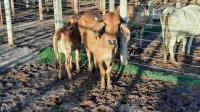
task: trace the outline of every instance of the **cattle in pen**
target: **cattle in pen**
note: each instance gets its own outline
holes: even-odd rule
[[[163,43],[164,49],[164,61],[167,61],[167,53],[169,49],[170,58],[172,62],[176,62],[175,58],[174,57],[174,53],[173,51],[175,43],[180,41],[182,38],[183,42],[183,46],[182,51],[184,54],[185,50],[185,46],[187,42],[187,38],[185,37],[190,36],[188,44],[187,55],[191,54],[190,53],[190,49],[192,44],[193,38],[199,34],[200,34],[200,6],[196,5],[190,5],[179,9],[177,9],[173,7],[169,7],[164,10],[163,13],[160,18],[161,23],[162,27]]]
[[[130,38],[130,32],[128,28],[121,22],[121,18],[118,14],[113,12],[107,13],[102,17],[102,16],[94,12],[87,12],[80,18],[79,23],[79,28],[82,40],[87,52],[88,62],[88,68],[90,72],[92,70],[91,61],[91,53],[93,54],[95,66],[97,63],[99,70],[100,68],[101,80],[101,88],[105,88],[105,75],[107,75],[107,89],[112,89],[111,80],[111,74],[112,68],[115,58],[116,53],[118,48],[118,40],[117,38],[121,33],[125,39],[126,42],[128,42]],[[106,68],[104,68],[103,63],[104,62],[106,66]]]
[[[146,25],[148,22],[148,4],[146,0],[137,0],[137,2],[133,2],[136,4],[132,4],[130,1],[128,4],[131,4],[127,6],[127,27],[131,30],[136,34],[136,38],[140,38],[140,48],[142,45],[142,41],[144,30],[146,26]],[[118,13],[120,12],[120,8],[118,5],[117,12]],[[138,35],[137,31],[140,30],[140,34]]]
[[[77,72],[80,71],[79,62],[79,52],[81,43],[81,39],[80,34],[78,28],[78,20],[76,16],[74,16],[69,20],[70,26],[68,29],[62,28],[57,29],[53,37],[53,41],[54,51],[56,58],[56,65],[58,65],[59,71],[58,78],[61,79],[62,77],[61,72],[62,68],[61,59],[61,53],[64,53],[65,55],[66,60],[65,61],[65,67],[68,74],[68,78],[71,79],[71,74],[70,70],[72,69],[72,53],[71,55],[72,50],[76,50],[76,70]]]

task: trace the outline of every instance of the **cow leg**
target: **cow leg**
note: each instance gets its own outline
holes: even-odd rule
[[[98,69],[96,61],[96,57],[94,55],[94,63],[95,73],[98,73]]]
[[[56,50],[55,49],[58,49],[54,47],[54,53],[56,58],[56,68],[59,69],[59,59],[60,55],[58,51]]]
[[[167,56],[168,46],[168,42],[167,38],[163,38],[163,47],[162,45],[163,49],[164,59],[164,63],[168,62],[167,61]]]
[[[107,68],[106,72],[107,76],[107,89],[112,90],[111,79],[111,73],[113,64],[107,63],[106,64]]]
[[[187,55],[190,55],[190,50],[193,40],[195,36],[193,35],[192,35],[189,40],[188,46]]]
[[[92,72],[91,59],[91,52],[86,48],[87,55],[88,61],[88,71],[91,72]]]
[[[179,43],[182,39],[183,41],[183,46],[180,53],[182,55],[186,54],[185,53],[185,46],[187,42],[187,40],[186,35],[187,37],[186,33],[182,33],[178,35],[177,42]]]
[[[58,67],[59,71],[58,78],[61,79],[62,79],[61,71],[62,69],[61,56],[60,52],[59,54],[58,52],[58,59],[57,57],[58,61]]]
[[[173,53],[175,42],[176,44],[176,40],[177,34],[176,36],[172,35],[174,36],[170,36],[172,37],[169,44],[169,49],[170,57],[172,62],[176,62],[175,58],[174,57],[174,51]],[[174,37],[176,38],[173,38]]]
[[[163,49],[164,59],[165,64],[167,61],[167,48],[165,44],[166,43],[163,43],[163,47],[164,51]]]
[[[66,59],[65,64],[65,68],[68,74],[68,77],[70,81],[71,79],[70,67],[71,57],[70,52],[66,52],[65,55]]]
[[[79,60],[79,52],[80,52],[77,48],[76,53],[76,71],[79,72],[80,71]]]
[[[135,33],[135,37],[138,39],[139,38],[138,31],[133,32]]]
[[[72,70],[72,55],[70,55],[69,58],[69,69]]]
[[[185,53],[185,47],[187,42],[187,38],[185,38],[184,37],[183,42],[181,53],[183,56]]]
[[[144,30],[145,26],[142,26],[142,28],[140,32],[140,47],[142,47],[142,42]]]
[[[105,89],[105,73],[106,73],[104,68],[102,64],[99,60],[95,60],[97,61],[97,64],[100,70],[101,78],[101,89]]]

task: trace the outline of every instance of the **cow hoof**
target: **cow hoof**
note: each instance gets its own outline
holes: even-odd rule
[[[182,52],[178,53],[183,56],[184,54],[185,56],[185,52],[180,51]]]
[[[178,64],[178,62],[176,61],[171,61],[172,64]]]
[[[58,79],[61,80],[62,78],[61,73],[59,76],[58,74]]]
[[[166,64],[169,62],[167,60],[163,60],[163,63]]]
[[[109,90],[112,90],[114,88],[111,86],[107,86],[108,91]]]
[[[62,77],[57,77],[56,79],[57,81],[61,81],[62,79]]]
[[[70,76],[68,76],[68,79],[71,80],[73,78]]]
[[[105,89],[105,83],[102,83],[101,85],[101,89]]]
[[[76,70],[75,73],[80,73],[80,70]]]

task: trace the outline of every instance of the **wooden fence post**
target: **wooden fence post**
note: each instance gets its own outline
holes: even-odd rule
[[[97,6],[100,11],[101,7],[101,0],[95,0],[99,3],[98,4]]]
[[[114,5],[115,7],[114,0],[110,0],[109,3],[109,10],[110,12],[114,12],[115,10]]]
[[[40,20],[43,20],[43,13],[42,0],[38,0],[39,6],[39,14]]]
[[[61,4],[62,0],[53,0],[54,9],[54,13],[55,25],[55,30],[59,29],[57,28],[62,28],[63,26],[62,10],[62,2]]]
[[[0,0],[0,26],[3,26],[3,21],[2,10],[1,5],[2,7],[2,2]]]
[[[106,1],[104,0],[102,0],[102,14],[104,15],[106,12]]]
[[[4,6],[5,10],[6,22],[7,27],[8,41],[9,46],[10,45],[14,45],[13,36],[12,27],[11,14],[10,9],[10,5],[9,0],[4,0]]]
[[[176,8],[181,8],[182,7],[181,4],[181,0],[176,0]]]
[[[14,0],[11,0],[11,4],[12,16],[15,17],[15,11]]]
[[[78,14],[79,10],[78,12],[79,8],[78,10],[79,5],[78,4],[78,0],[74,0],[74,14]]]
[[[99,8],[101,12],[102,10],[102,0],[99,0]]]
[[[164,0],[164,3],[162,4],[167,4],[167,1],[169,0]]]
[[[125,42],[125,38],[122,36],[120,36],[120,47],[121,45],[120,52],[120,57],[121,63],[122,65],[126,65],[128,63],[128,59],[126,58],[128,58],[127,49],[127,43]],[[124,21],[127,21],[127,0],[120,0],[120,15]],[[126,24],[125,24],[126,26],[128,25]]]
[[[71,8],[74,9],[74,0],[70,0],[71,4]]]
[[[26,8],[29,8],[29,0],[26,0]]]

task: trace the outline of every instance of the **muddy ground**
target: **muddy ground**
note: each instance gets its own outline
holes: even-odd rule
[[[174,85],[174,84],[157,80],[151,80],[147,78],[139,76],[142,74],[119,74],[113,71],[112,80],[113,88],[111,91],[105,90],[100,89],[100,74],[88,74],[86,67],[84,66],[81,67],[82,72],[78,74],[73,72],[73,78],[70,82],[64,74],[64,80],[57,80],[57,71],[54,67],[54,65],[44,64],[28,64],[26,65],[22,65],[15,68],[11,69],[6,73],[0,73],[0,87],[2,88],[0,92],[0,101],[1,111],[5,110],[10,111],[23,111],[27,112],[32,111],[50,111],[62,109],[66,110],[75,111],[87,111],[89,112],[94,111],[111,112],[116,111],[120,112],[153,111],[181,112],[185,111],[190,112],[195,112],[200,111],[200,94],[199,96],[200,88],[190,88],[180,85]]]
[[[0,111],[22,112],[39,111],[45,112],[50,111],[57,111],[61,109],[73,111],[92,111],[113,112],[111,111],[119,112],[154,111],[177,112],[196,112],[200,111],[200,87],[189,87],[178,84],[174,84],[157,80],[153,80],[147,77],[142,77],[142,73],[134,74],[125,74],[127,73],[120,74],[115,71],[112,72],[112,78],[113,90],[100,90],[100,74],[88,74],[86,66],[82,65],[80,74],[72,71],[73,79],[69,82],[65,71],[63,71],[64,80],[58,80],[57,77],[58,72],[53,64],[44,64],[36,63],[34,60],[37,55],[36,48],[45,47],[52,47],[52,36],[54,32],[54,20],[52,19],[42,21],[36,21],[25,23],[19,23],[14,26],[13,30],[14,32],[15,46],[8,46],[6,45],[7,41],[6,30],[5,26],[0,28],[0,62],[2,65],[0,68]],[[199,75],[200,69],[193,66],[188,65],[168,63],[162,63],[162,56],[160,52],[154,52],[154,50],[161,49],[161,45],[156,41],[162,41],[159,34],[146,34],[144,38],[152,40],[151,42],[143,42],[143,49],[134,46],[134,44],[139,43],[134,39],[132,39],[129,45],[129,53],[130,57],[129,62],[140,65],[144,68],[148,68],[154,71],[160,71],[160,68],[167,73],[172,73],[182,75],[192,74],[197,77]],[[199,60],[194,58],[191,59],[195,61],[190,62],[186,61],[186,64],[194,63],[195,66],[199,65]],[[18,57],[15,59],[21,61],[9,61],[9,58]],[[25,54],[28,57],[26,61],[23,61]],[[154,60],[148,57],[153,57],[160,60]],[[4,46],[6,46],[11,50],[6,50]],[[192,58],[182,58],[187,60]],[[174,73],[173,70],[180,71]],[[197,43],[193,44],[198,46],[198,40]],[[199,55],[198,50],[196,51],[197,55]],[[163,70],[164,69],[168,69],[172,71]],[[25,52],[17,52],[20,50]],[[181,57],[177,58],[181,60]],[[4,67],[2,63],[5,63]],[[66,19],[70,16],[67,16]]]

